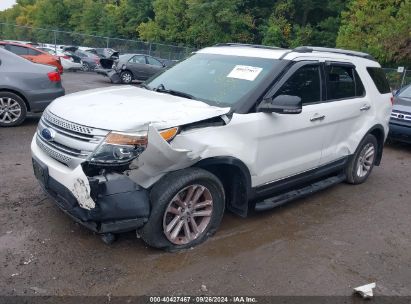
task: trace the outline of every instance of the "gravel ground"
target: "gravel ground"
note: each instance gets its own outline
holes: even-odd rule
[[[173,254],[148,248],[132,233],[122,234],[114,244],[106,245],[93,233],[75,223],[58,209],[41,190],[32,173],[30,151],[30,141],[35,131],[39,115],[33,115],[21,127],[0,129],[0,295],[140,295],[144,294],[161,295],[189,294],[228,295],[351,295],[353,287],[372,282],[377,282],[376,295],[411,295],[411,146],[397,143],[386,146],[381,167],[376,167],[366,184],[356,186],[340,184],[307,198],[296,201],[279,208],[244,219],[226,213],[222,226],[214,237],[195,249]],[[63,80],[67,93],[110,85],[107,79],[90,73],[65,73]]]

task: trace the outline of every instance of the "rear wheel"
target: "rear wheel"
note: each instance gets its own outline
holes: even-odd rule
[[[82,70],[86,72],[91,71],[91,69],[90,65],[86,62],[82,62]]]
[[[133,76],[131,72],[129,71],[122,71],[120,75],[121,80],[123,84],[131,84],[133,79]]]
[[[10,127],[19,125],[25,120],[27,113],[27,109],[25,104],[21,97],[13,93],[9,92],[0,92],[0,127]]]
[[[153,247],[165,249],[171,251],[175,251],[192,247],[201,243],[204,241],[217,230],[223,216],[225,203],[223,186],[217,177],[207,171],[196,168],[190,168],[171,173],[160,180],[153,188],[151,192],[151,201],[152,209],[148,223],[143,228],[141,232],[141,236],[146,243]]]
[[[377,140],[374,135],[368,134],[363,140],[360,144],[351,160],[346,168],[347,182],[353,184],[359,184],[364,182],[368,177],[371,173],[374,166],[378,149],[378,144]]]

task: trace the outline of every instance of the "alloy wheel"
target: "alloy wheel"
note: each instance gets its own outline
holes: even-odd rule
[[[370,171],[371,170],[374,163],[375,155],[375,148],[373,144],[369,143],[363,147],[359,156],[357,166],[357,173],[358,177],[363,177],[367,175]]]
[[[16,121],[20,118],[22,111],[20,104],[17,101],[10,97],[0,97],[0,122],[7,124],[10,124]]]
[[[82,70],[86,72],[89,71],[90,71],[90,65],[88,63],[84,62],[82,64]]]
[[[201,185],[195,184],[184,188],[177,193],[168,205],[163,217],[163,227],[164,233],[168,240],[174,244],[181,245],[187,244],[199,238],[207,228],[210,222],[213,210],[213,200],[210,190]]]
[[[131,83],[132,81],[132,77],[130,73],[124,72],[126,73],[123,73],[121,77],[122,77],[123,84],[124,83]]]

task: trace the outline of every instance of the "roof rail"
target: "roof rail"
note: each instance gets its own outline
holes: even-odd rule
[[[255,48],[264,49],[284,49],[282,48],[273,46],[259,45],[252,44],[234,43],[220,43],[213,45],[217,47],[224,46],[243,46]]]
[[[376,61],[374,57],[366,53],[361,52],[342,49],[333,48],[319,47],[306,46],[302,46],[294,49],[292,50],[295,52],[303,53],[320,52],[326,52],[331,53],[342,54],[352,56],[359,57],[371,60]]]

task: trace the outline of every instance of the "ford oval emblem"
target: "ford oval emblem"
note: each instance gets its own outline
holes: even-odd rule
[[[41,131],[41,133],[42,137],[46,140],[48,141],[52,141],[54,139],[55,135],[55,131],[51,129],[47,128],[46,128]]]

